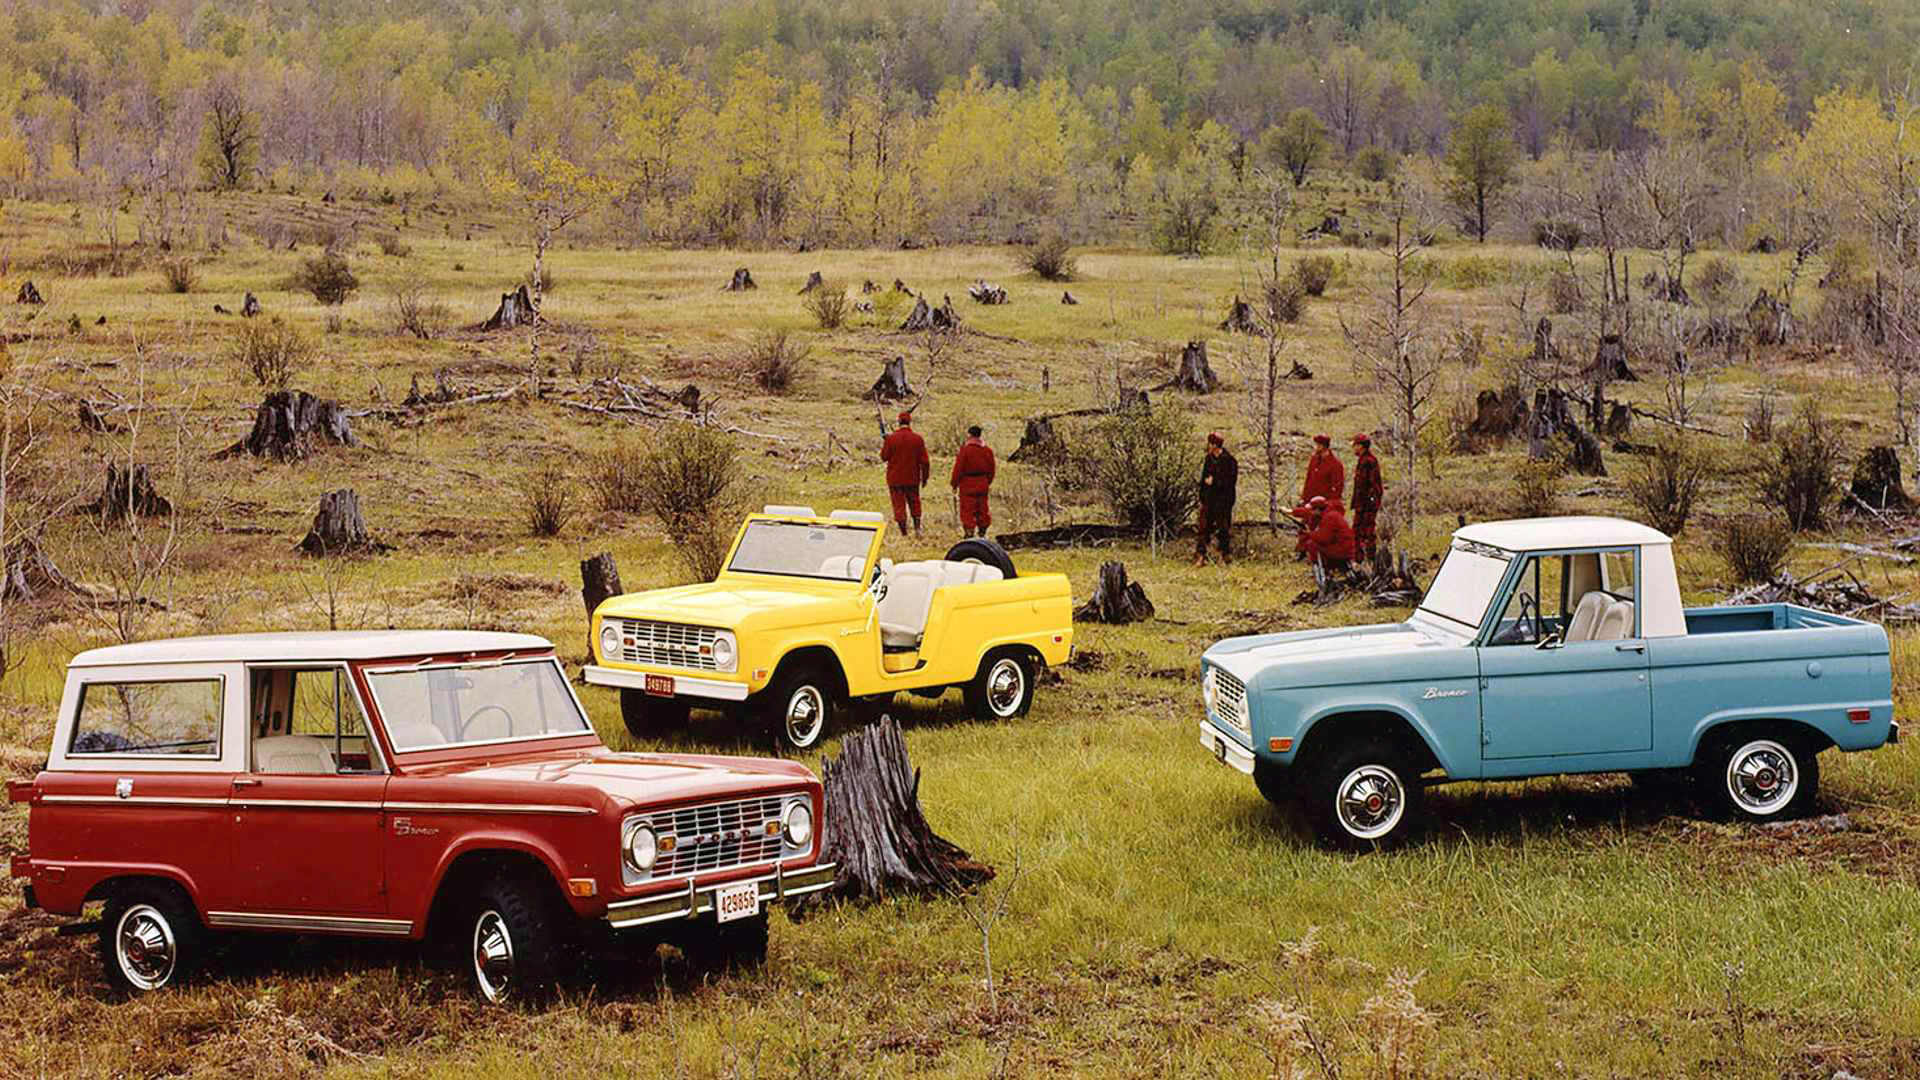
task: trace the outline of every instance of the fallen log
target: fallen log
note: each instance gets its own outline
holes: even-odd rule
[[[1095,586],[1087,601],[1073,611],[1074,618],[1079,621],[1091,621],[1109,624],[1123,624],[1153,619],[1155,610],[1139,582],[1130,582],[1124,564],[1118,561],[1106,561],[1100,566]]]
[[[876,723],[843,738],[840,756],[821,762],[825,812],[822,826],[822,860],[836,865],[834,884],[827,895],[850,899],[879,899],[899,894],[930,895],[966,892],[995,876],[993,870],[932,830],[918,802],[919,771],[911,766],[900,730],[890,715]]]

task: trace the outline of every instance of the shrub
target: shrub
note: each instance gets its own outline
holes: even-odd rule
[[[1313,255],[1301,258],[1294,266],[1293,277],[1299,284],[1306,295],[1318,297],[1323,295],[1336,274],[1337,268],[1333,257],[1325,255]]]
[[[594,503],[600,510],[636,514],[646,512],[646,477],[639,452],[632,446],[617,446],[589,455],[586,465],[586,485]]]
[[[1558,485],[1566,470],[1564,454],[1556,447],[1544,457],[1536,459],[1531,458],[1522,463],[1514,473],[1513,510],[1515,516],[1525,518],[1554,516],[1559,512]]]
[[[709,581],[718,575],[737,524],[738,451],[734,440],[722,430],[682,421],[661,432],[640,460],[641,502],[658,521],[681,559],[696,578]]]
[[[1549,310],[1555,314],[1572,314],[1584,309],[1584,296],[1578,277],[1570,271],[1561,269],[1555,271],[1548,277],[1546,289]]]
[[[270,390],[286,389],[296,373],[307,365],[314,351],[312,341],[295,328],[276,316],[264,320],[256,319],[245,321],[229,350],[230,358],[260,385]]]
[[[793,341],[785,330],[763,332],[749,344],[743,366],[747,375],[759,389],[780,396],[792,389],[798,378],[800,366],[810,352],[807,347]]]
[[[1707,472],[1709,462],[1684,437],[1677,435],[1658,441],[1652,453],[1642,457],[1640,467],[1626,478],[1628,497],[1642,512],[1649,524],[1670,536],[1677,536],[1684,530]]]
[[[1583,237],[1583,228],[1578,222],[1559,220],[1538,220],[1533,223],[1531,230],[1533,241],[1537,246],[1562,251],[1572,251],[1578,247]]]
[[[1202,449],[1195,437],[1192,416],[1176,402],[1164,402],[1129,408],[1104,416],[1091,428],[1075,461],[1087,487],[1102,495],[1117,520],[1144,530],[1156,530],[1161,538],[1171,538],[1194,512],[1197,498],[1197,479]]]
[[[1772,441],[1775,425],[1776,398],[1772,388],[1764,390],[1749,408],[1744,424],[1745,435],[1750,443],[1768,443]]]
[[[804,296],[803,305],[814,318],[822,330],[836,330],[843,325],[852,307],[844,281],[827,280]]]
[[[1871,268],[1872,260],[1865,245],[1857,239],[1847,238],[1839,241],[1834,245],[1828,259],[1828,270],[1821,283],[1827,286],[1852,284],[1865,280]]]
[[[164,261],[161,265],[162,278],[170,292],[183,294],[192,292],[196,286],[198,278],[197,269],[191,260],[184,258],[175,258]]]
[[[320,304],[331,306],[343,304],[358,290],[360,282],[343,256],[330,251],[303,261],[302,268],[294,274],[291,284],[292,288],[311,293]]]
[[[1733,516],[1719,522],[1711,538],[1712,546],[1726,563],[1737,581],[1743,583],[1765,583],[1776,579],[1793,546],[1793,531],[1776,516],[1751,513]]]
[[[1373,182],[1383,182],[1391,178],[1397,170],[1397,159],[1391,152],[1377,145],[1363,148],[1354,159],[1354,171],[1361,179]]]
[[[1044,234],[1034,241],[1020,248],[1016,255],[1017,264],[1043,279],[1050,281],[1071,281],[1077,272],[1077,262],[1071,251],[1071,244],[1065,233],[1055,230]]]
[[[1761,464],[1761,501],[1783,513],[1788,527],[1795,532],[1824,528],[1827,505],[1839,491],[1837,476],[1843,445],[1838,431],[1813,398],[1804,399],[1798,417],[1777,436],[1775,454]]]
[[[1504,276],[1504,267],[1497,261],[1487,256],[1469,255],[1444,261],[1441,265],[1440,277],[1445,285],[1456,290],[1469,291],[1498,284]]]
[[[1266,304],[1273,317],[1280,322],[1289,324],[1297,322],[1304,314],[1307,306],[1307,292],[1297,276],[1285,278],[1269,286],[1267,290]]]
[[[392,312],[399,330],[422,340],[430,340],[441,332],[451,318],[451,312],[447,305],[429,298],[425,286],[417,281],[411,281],[396,288],[392,295]]]
[[[548,537],[558,535],[573,514],[573,480],[559,461],[550,461],[538,467],[521,478],[518,488],[524,516],[530,530],[535,536]]]
[[[1740,279],[1737,271],[1729,259],[1717,257],[1705,260],[1695,272],[1692,290],[1694,296],[1709,306],[1718,307],[1730,301],[1739,287]]]
[[[376,238],[379,249],[385,255],[404,258],[411,254],[411,247],[403,241],[398,234],[383,233]]]

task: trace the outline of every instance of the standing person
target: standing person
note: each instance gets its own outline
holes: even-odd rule
[[[1341,512],[1340,506],[1321,496],[1317,496],[1309,502],[1309,516],[1307,528],[1303,529],[1302,539],[1309,561],[1319,563],[1329,572],[1346,571],[1355,554],[1355,531]]]
[[[968,427],[968,438],[957,452],[951,478],[951,486],[958,492],[960,521],[964,536],[986,536],[991,517],[988,501],[989,490],[996,471],[995,457],[991,449],[984,443],[982,429],[978,424]]]
[[[1199,501],[1199,522],[1195,566],[1205,565],[1210,538],[1217,533],[1221,562],[1231,562],[1231,518],[1237,494],[1238,461],[1225,449],[1223,436],[1216,432],[1209,434],[1200,480]]]
[[[1344,467],[1332,449],[1330,436],[1324,433],[1313,436],[1315,448],[1308,461],[1299,504],[1289,513],[1304,524],[1296,548],[1297,557],[1304,558],[1307,554],[1307,534],[1312,513],[1311,506],[1314,498],[1322,498],[1336,506],[1340,506],[1344,489]]]
[[[902,535],[906,534],[908,514],[910,510],[914,537],[920,537],[922,512],[921,489],[930,479],[930,459],[924,440],[911,428],[912,412],[903,411],[898,414],[896,430],[883,440],[879,458],[887,465],[885,473],[895,522]]]
[[[1353,435],[1352,442],[1355,458],[1352,506],[1354,511],[1352,523],[1356,542],[1356,558],[1362,560],[1373,559],[1377,550],[1376,519],[1384,497],[1384,487],[1379,463],[1372,453],[1370,436],[1363,432]]]

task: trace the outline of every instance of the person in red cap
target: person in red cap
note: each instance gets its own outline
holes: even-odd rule
[[[1353,527],[1348,523],[1337,503],[1331,502],[1323,496],[1316,496],[1308,503],[1309,517],[1307,526],[1302,533],[1302,541],[1309,561],[1320,564],[1329,572],[1346,570],[1355,556],[1355,535]]]
[[[1371,560],[1377,551],[1376,519],[1384,497],[1384,487],[1379,462],[1372,452],[1370,436],[1363,432],[1353,435],[1352,444],[1356,459],[1352,497],[1353,515],[1353,527],[1356,543],[1355,558],[1363,560]]]
[[[1308,553],[1307,542],[1312,500],[1320,497],[1337,508],[1342,506],[1344,487],[1344,467],[1332,449],[1330,435],[1318,434],[1313,437],[1315,449],[1308,462],[1299,504],[1290,513],[1304,524],[1296,548],[1297,555],[1304,558]]]
[[[982,429],[978,424],[968,427],[968,438],[957,453],[951,477],[951,486],[958,492],[959,514],[964,536],[971,537],[977,535],[984,538],[991,522],[988,495],[997,468],[993,451],[984,443]]]
[[[1195,566],[1205,565],[1210,538],[1217,534],[1221,562],[1231,562],[1231,518],[1237,495],[1238,461],[1225,449],[1223,436],[1216,432],[1208,435],[1199,488],[1199,518]]]
[[[885,474],[895,521],[901,533],[905,534],[910,510],[914,536],[920,536],[922,511],[921,488],[931,479],[930,459],[924,440],[911,427],[911,411],[903,411],[898,414],[897,429],[883,440],[879,458],[886,464]]]

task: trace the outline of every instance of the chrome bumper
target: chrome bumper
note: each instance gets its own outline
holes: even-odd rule
[[[825,890],[834,883],[836,864],[821,864],[795,871],[780,871],[755,879],[747,879],[696,888],[691,877],[684,890],[610,904],[605,918],[613,929],[624,929],[674,920],[695,918],[713,911],[715,894],[718,890],[752,882],[758,884],[761,904],[775,903]]]
[[[667,675],[673,679],[675,695],[732,701],[743,701],[749,696],[749,689],[746,684],[679,674]],[[645,691],[646,673],[616,669],[588,664],[583,670],[583,676],[589,684]]]
[[[1206,719],[1199,721],[1200,742],[1220,761],[1250,776],[1254,769],[1254,755],[1251,751],[1223,732]]]

